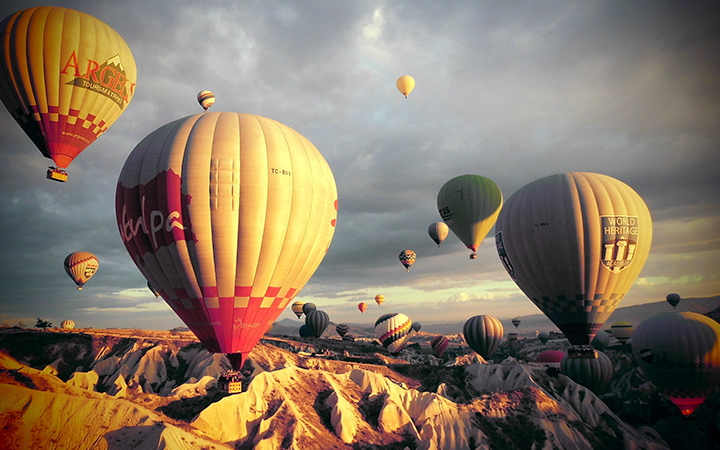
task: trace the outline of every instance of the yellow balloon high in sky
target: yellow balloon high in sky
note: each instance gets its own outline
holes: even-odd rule
[[[602,174],[576,172],[554,175],[537,180],[521,188],[508,199],[499,215],[496,225],[496,248],[500,258],[510,276],[527,296],[566,336],[573,345],[588,345],[636,280],[649,253],[652,239],[652,226],[650,212],[641,197],[629,186],[618,180]]]
[[[409,94],[413,90],[415,85],[415,81],[412,76],[407,75],[402,76],[396,81],[396,85],[398,89],[404,96],[407,100]]]
[[[306,284],[324,257],[334,234],[337,214],[337,192],[334,177],[326,161],[312,143],[294,130],[273,120],[255,115],[226,112],[208,112],[177,120],[159,128],[139,143],[127,159],[119,178],[116,194],[116,211],[119,230],[127,250],[140,270],[209,351],[227,353],[234,368],[238,369],[268,327]]]
[[[53,160],[58,168],[66,168],[74,158],[111,126],[124,111],[134,95],[136,82],[136,67],[132,53],[122,37],[105,23],[85,13],[62,7],[34,7],[16,13],[6,18],[0,25],[2,44],[0,48],[0,97],[13,117],[44,155]]]

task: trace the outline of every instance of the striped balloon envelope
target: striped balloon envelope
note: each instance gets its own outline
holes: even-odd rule
[[[68,319],[61,321],[61,328],[64,329],[73,329],[75,328],[75,324],[73,320]]]
[[[407,343],[413,322],[405,315],[401,313],[389,313],[381,316],[375,321],[374,330],[376,339],[392,354],[398,353]]]
[[[489,359],[503,338],[504,333],[504,329],[501,322],[493,316],[485,315],[480,315],[469,318],[465,323],[463,329],[463,335],[468,345],[477,353],[485,359]]]
[[[633,325],[629,322],[625,321],[619,321],[611,324],[611,332],[614,337],[622,344],[627,343],[633,335],[634,329]]]
[[[597,358],[574,358],[568,355],[563,356],[560,367],[561,372],[577,383],[586,387],[596,394],[600,394],[609,384],[612,379],[614,373],[613,364],[609,357],[602,352],[597,351]]]
[[[76,284],[78,290],[82,290],[85,283],[96,273],[99,266],[99,262],[96,256],[91,253],[81,251],[72,253],[65,258],[64,265],[65,271]]]
[[[333,237],[337,214],[337,191],[333,175],[325,159],[307,139],[281,123],[259,116],[226,112],[208,112],[177,120],[163,126],[143,139],[130,154],[120,174],[116,192],[116,216],[121,237],[132,259],[143,274],[210,352],[227,353],[234,369],[239,369],[265,330],[302,289],[323,259]]]
[[[336,325],[336,332],[337,332],[339,336],[344,337],[347,333],[349,331],[349,327],[347,323],[343,323]]]
[[[446,337],[442,335],[437,335],[431,342],[431,346],[436,355],[441,358],[443,356],[449,345],[449,341]]]
[[[589,345],[595,335],[612,313],[636,280],[649,253],[652,239],[652,226],[650,212],[641,197],[631,188],[622,182],[606,175],[576,172],[555,175],[536,180],[521,188],[507,200],[497,219],[495,239],[497,252],[507,272],[525,294],[565,335],[573,346]]]
[[[127,44],[118,33],[101,20],[79,11],[61,7],[35,7],[20,11],[6,18],[0,26],[3,41],[0,47],[0,98],[18,123],[45,157],[52,159],[58,168],[66,168],[72,160],[109,128],[125,110],[134,96],[137,72],[133,56]]]

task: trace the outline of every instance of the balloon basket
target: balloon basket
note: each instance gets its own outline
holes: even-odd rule
[[[469,259],[473,260],[477,259],[477,254],[473,252],[473,253],[470,254]]]
[[[55,167],[50,166],[47,171],[47,179],[59,182],[66,182],[68,178],[68,175],[66,171]]]
[[[228,370],[218,378],[218,389],[223,392],[231,394],[242,392],[242,382],[243,378],[240,371],[236,371]]]
[[[597,351],[591,346],[587,345],[583,345],[581,346],[574,346],[569,348],[567,352],[568,358],[575,359],[597,359],[598,357]]]

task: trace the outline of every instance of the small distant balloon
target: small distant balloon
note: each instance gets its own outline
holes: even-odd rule
[[[503,338],[504,330],[501,322],[494,317],[487,315],[478,315],[467,320],[463,328],[463,335],[468,345],[477,353],[485,359],[489,359]]]
[[[375,300],[378,305],[382,305],[385,299],[383,295],[378,294],[378,295],[375,296]]]
[[[406,269],[409,273],[411,267],[414,263],[416,259],[416,253],[411,250],[403,250],[399,255],[399,259],[401,263]]]
[[[292,304],[291,308],[294,314],[299,318],[304,314],[303,311],[303,307],[305,303],[300,301],[296,301]]]
[[[374,330],[376,339],[392,354],[398,353],[406,344],[409,338],[409,333],[412,326],[412,321],[405,315],[401,313],[390,313],[380,316],[375,323]]]
[[[413,90],[415,86],[415,82],[414,78],[408,75],[403,75],[396,81],[396,85],[398,89],[404,96],[407,100],[409,94]]]
[[[417,332],[421,329],[422,325],[420,322],[413,322],[411,328],[413,331]]]
[[[436,355],[441,358],[445,352],[449,344],[449,340],[443,335],[437,335],[431,342],[431,346]]]
[[[676,293],[672,293],[667,295],[666,300],[674,309],[680,301],[681,300],[680,296]]]
[[[517,329],[521,322],[521,319],[518,317],[511,319],[511,322]]]
[[[601,352],[597,352],[597,358],[573,358],[568,355],[564,356],[561,362],[561,372],[577,383],[586,387],[596,394],[600,394],[609,384],[614,373],[613,365],[609,357]]]
[[[546,344],[550,337],[549,332],[545,331],[542,331],[538,333],[538,338],[542,344]]]
[[[64,265],[65,269],[72,280],[76,283],[78,290],[82,290],[84,285],[97,271],[99,264],[97,257],[90,252],[73,252],[65,258]]]
[[[349,330],[349,326],[345,323],[341,323],[336,326],[336,331],[342,338],[346,335]]]
[[[203,90],[198,93],[197,98],[198,103],[202,106],[205,112],[215,103],[215,95],[211,91]]]
[[[358,305],[358,309],[359,309],[361,313],[364,313],[367,308],[367,304],[364,302],[360,302]]]
[[[603,332],[598,332],[595,336],[591,343],[592,347],[599,351],[603,351],[609,346],[610,342],[610,334]]]
[[[72,320],[66,319],[68,320],[63,320],[61,323],[61,328],[64,329],[73,329],[75,328],[75,324],[73,320]]]
[[[328,314],[323,311],[319,310],[315,310],[305,314],[306,316],[305,323],[315,337],[320,337],[326,329],[329,324],[329,318]]]
[[[449,227],[443,222],[433,222],[428,228],[428,233],[432,240],[440,247],[441,243],[445,240],[449,233]]]

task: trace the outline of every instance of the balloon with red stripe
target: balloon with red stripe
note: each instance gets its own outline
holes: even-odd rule
[[[334,234],[337,212],[337,192],[334,178],[328,164],[312,143],[292,129],[276,121],[255,115],[226,112],[208,112],[180,119],[162,126],[140,142],[129,156],[120,174],[116,192],[116,217],[121,237],[133,261],[148,280],[209,351],[226,353],[235,369],[242,367],[244,360],[263,334],[308,281],[324,257]]]
[[[390,353],[395,354],[399,352],[407,343],[413,322],[405,315],[401,313],[389,313],[381,316],[377,319],[374,327],[375,337]]]

